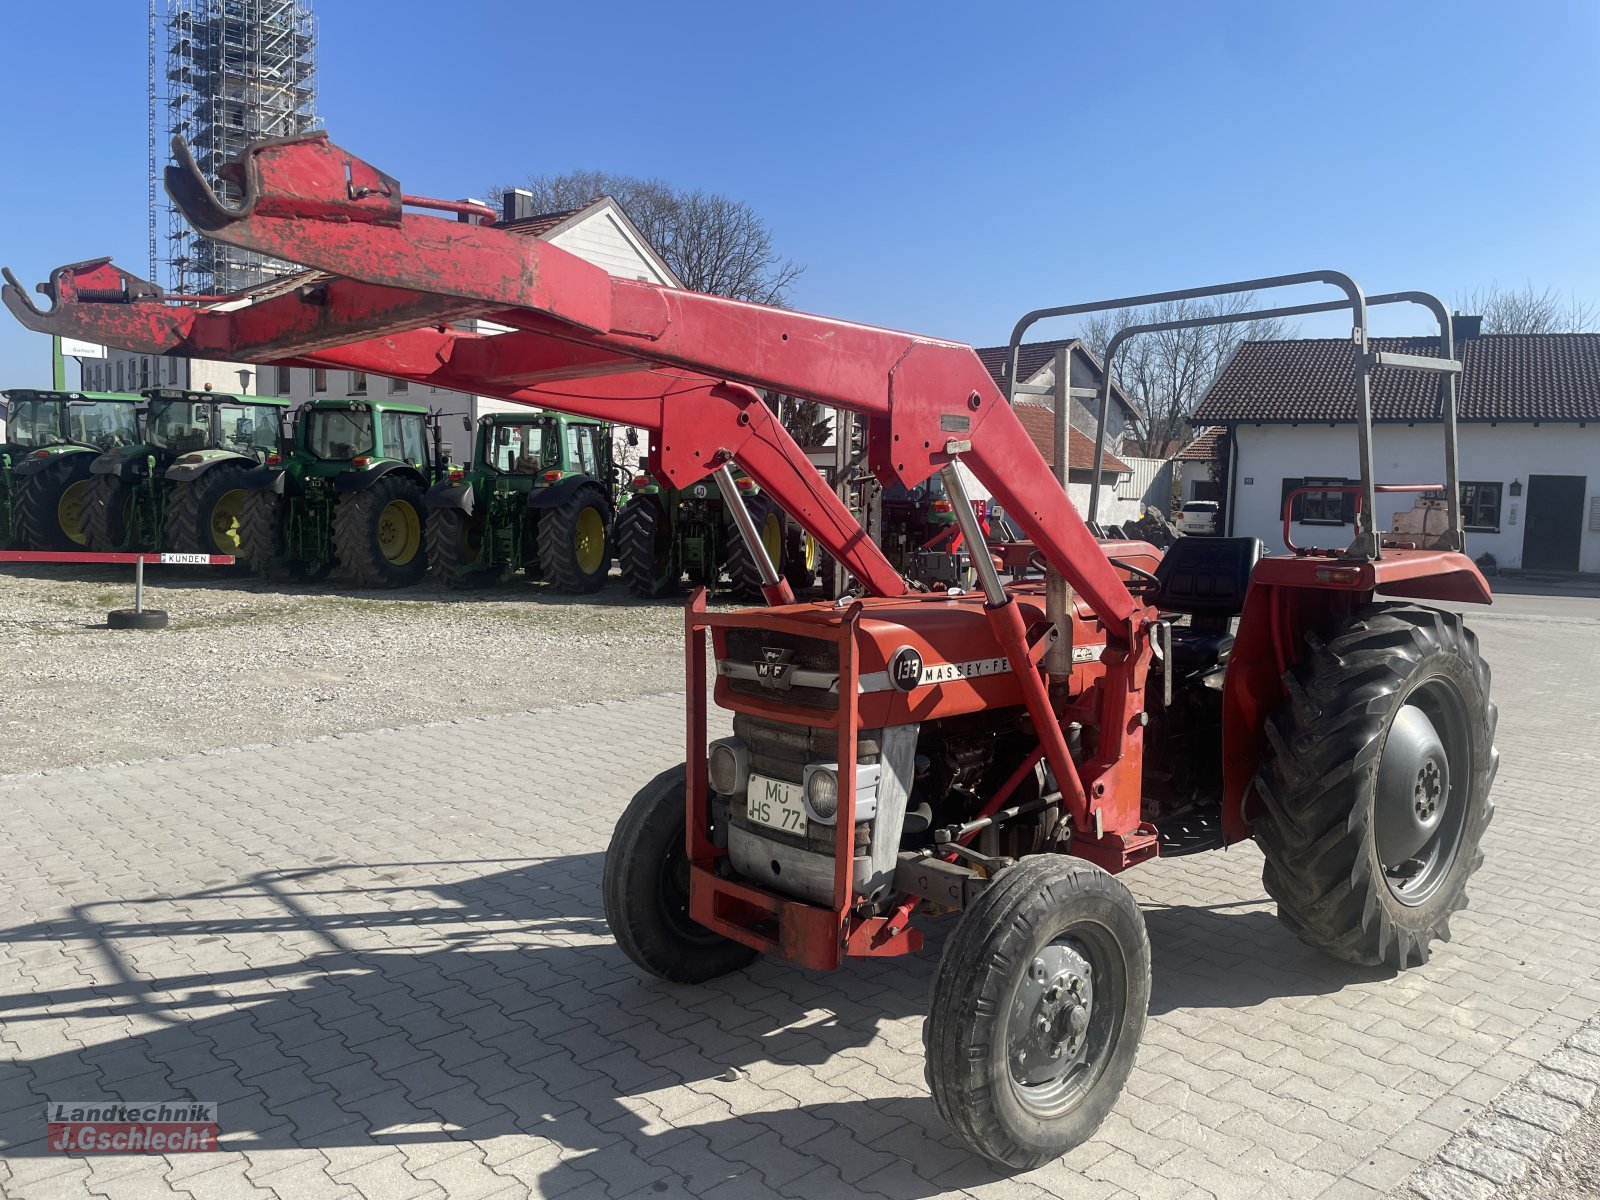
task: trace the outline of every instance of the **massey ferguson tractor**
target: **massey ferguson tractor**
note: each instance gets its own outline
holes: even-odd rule
[[[142,352],[356,368],[647,428],[650,473],[680,489],[714,477],[761,572],[766,609],[710,613],[701,589],[686,603],[686,761],[645,783],[618,820],[602,873],[605,914],[620,949],[646,973],[687,985],[745,968],[761,954],[826,971],[855,958],[916,953],[928,920],[955,917],[933,980],[925,1034],[928,1082],[940,1113],[975,1152],[1012,1169],[1039,1165],[1092,1136],[1132,1070],[1150,995],[1150,951],[1140,910],[1118,875],[1133,866],[1255,839],[1282,920],[1302,939],[1345,961],[1403,969],[1423,962],[1462,905],[1491,811],[1495,720],[1487,667],[1462,617],[1431,602],[1490,602],[1489,588],[1462,548],[1457,510],[1446,545],[1427,550],[1382,539],[1375,522],[1379,492],[1423,488],[1456,498],[1454,357],[1448,311],[1422,292],[1368,298],[1348,276],[1324,270],[1029,313],[1012,343],[1038,318],[1299,285],[1332,287],[1333,298],[1267,312],[1347,311],[1351,320],[1350,377],[1361,468],[1352,543],[1267,557],[1255,538],[1180,539],[1164,556],[1144,542],[1096,540],[1066,498],[1063,461],[1047,464],[969,346],[615,278],[551,245],[417,210],[461,207],[403,194],[400,183],[318,135],[255,144],[227,169],[241,201],[221,201],[180,141],[166,188],[205,237],[314,269],[318,283],[248,305],[174,301],[104,261],[58,269],[37,309],[12,282],[3,298],[27,326]],[[758,389],[812,397],[867,416],[872,470],[887,486],[943,478],[982,589],[918,592],[894,571],[761,400]],[[1373,478],[1371,377],[1400,370],[1431,373],[1445,430],[1444,483],[1380,485]],[[839,600],[796,604],[732,485],[735,464],[801,524],[862,588]],[[1418,302],[1439,318],[1438,356],[1374,353],[1367,339],[1370,304]],[[1005,549],[1033,574],[1002,584],[956,463],[965,463],[1027,539]],[[733,734],[708,740],[707,673]],[[455,329],[464,317],[482,317],[501,333]]]

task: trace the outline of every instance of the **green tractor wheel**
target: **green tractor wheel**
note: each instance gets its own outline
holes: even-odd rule
[[[123,551],[127,547],[134,515],[133,487],[130,483],[112,475],[94,475],[84,482],[79,506],[80,522],[86,549],[96,553],[111,553]],[[70,503],[65,493],[59,504],[64,507]],[[63,516],[63,529],[67,525]]]
[[[810,588],[816,583],[821,552],[818,544],[809,532],[791,518],[786,521],[782,567],[783,575],[795,592]]]
[[[727,531],[727,550],[725,568],[733,593],[747,598],[758,599],[762,596],[760,573],[735,524],[730,520]],[[746,497],[745,503],[769,558],[776,569],[782,572],[784,565],[784,514],[766,495]]]
[[[618,519],[617,536],[619,567],[630,592],[639,597],[660,598],[676,594],[679,589],[679,574],[672,550],[672,534],[670,524],[658,500],[651,495],[638,495],[629,500]]]
[[[423,537],[424,517],[421,485],[411,478],[396,471],[382,477],[363,490],[344,494],[339,498],[333,518],[333,544],[338,563],[350,570],[359,584],[378,587],[397,587],[417,584],[428,567]]]
[[[241,485],[250,468],[241,462],[225,462],[211,468],[196,478],[175,484],[168,499],[163,532],[164,548],[183,553],[225,554],[246,559],[243,549],[244,512],[251,493]]]
[[[38,473],[20,477],[15,482],[14,505],[15,541],[20,548],[42,551],[81,551],[85,544],[82,523],[84,493],[88,486],[87,470],[89,455],[80,455],[53,465]],[[74,459],[83,459],[81,467]]]
[[[564,504],[543,511],[539,518],[539,560],[545,575],[557,591],[572,594],[590,593],[602,587],[609,572],[610,554],[604,493],[596,485],[579,488]]]
[[[285,548],[285,503],[282,496],[268,489],[247,492],[241,504],[239,526],[240,552],[250,571],[261,578],[270,579],[279,578],[287,573],[283,563]]]
[[[475,567],[482,553],[487,524],[486,517],[482,513],[470,515],[458,508],[438,508],[430,511],[427,518],[426,537],[429,568],[450,588],[471,589],[491,586],[500,581],[504,573],[501,567]]]

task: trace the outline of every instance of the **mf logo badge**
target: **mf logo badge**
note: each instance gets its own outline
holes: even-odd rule
[[[920,653],[913,647],[905,646],[896,650],[891,657],[888,668],[889,679],[895,688],[902,691],[910,691],[917,687],[922,680],[924,665]]]
[[[793,653],[793,649],[776,647],[762,647],[760,660],[756,665],[758,681],[765,687],[788,690],[791,685],[792,664],[790,660]]]

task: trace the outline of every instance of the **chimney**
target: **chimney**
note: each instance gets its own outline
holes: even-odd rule
[[[1473,315],[1455,314],[1452,319],[1452,330],[1455,341],[1459,342],[1480,337],[1483,317],[1479,315]]]
[[[504,192],[502,200],[502,220],[507,222],[533,216],[533,196],[530,190],[515,188]]]

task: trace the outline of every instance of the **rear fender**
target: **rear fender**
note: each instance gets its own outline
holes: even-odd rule
[[[191,482],[213,467],[223,463],[240,463],[255,467],[256,460],[229,450],[216,449],[185,453],[167,469],[164,477],[170,482]]]
[[[1379,561],[1366,561],[1317,556],[1263,558],[1255,567],[1225,674],[1223,705],[1223,833],[1229,843],[1250,837],[1257,812],[1251,785],[1267,746],[1266,721],[1287,695],[1283,678],[1309,654],[1308,634],[1325,635],[1343,618],[1378,599],[1397,598],[1491,604],[1493,594],[1472,559],[1455,551],[1387,550]]]
[[[590,477],[582,475],[573,475],[546,487],[536,487],[529,492],[527,506],[534,510],[558,507],[566,503],[580,490],[586,487],[600,488],[599,484]],[[603,496],[606,490],[601,488]]]
[[[429,509],[458,509],[468,516],[473,514],[475,506],[475,488],[459,483],[439,482],[429,489],[424,498],[424,508]]]
[[[89,464],[100,455],[99,451],[80,446],[53,447],[45,456],[37,457],[32,453],[16,461],[12,469],[13,477],[22,478],[44,472],[63,464],[87,474]]]
[[[357,471],[344,472],[333,477],[333,490],[339,494],[358,492],[368,489],[380,479],[398,473],[412,480],[425,489],[428,485],[421,472],[407,463],[399,460],[384,460]]]
[[[248,471],[241,481],[241,488],[250,491],[269,491],[281,496],[286,493],[286,484],[290,473],[282,467],[268,466],[261,466]],[[301,490],[295,487],[294,492]]]

